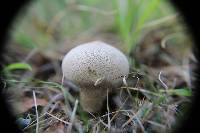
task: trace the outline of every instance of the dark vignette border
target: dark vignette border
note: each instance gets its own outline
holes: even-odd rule
[[[198,62],[196,63],[197,67],[193,72],[193,76],[195,77],[194,81],[192,81],[193,86],[192,90],[193,90],[192,104],[190,109],[184,117],[182,122],[181,123],[178,127],[178,132],[182,133],[185,132],[191,132],[195,131],[195,132],[199,130],[200,125],[198,124],[200,119],[200,85],[199,87],[200,80],[200,76],[199,78],[200,72],[200,50],[199,45],[200,47],[200,18],[199,20],[200,14],[200,7],[197,6],[199,5],[197,1],[179,0],[170,0],[174,5],[175,7],[183,16],[184,21],[186,22],[186,26],[188,26],[189,31],[192,36],[194,42],[193,49],[194,54]]]
[[[196,79],[193,83],[194,85],[194,89],[193,104],[191,108],[184,118],[182,123],[178,126],[178,131],[182,133],[183,132],[191,132],[196,129],[199,129],[200,125],[198,125],[198,121],[200,120],[200,96],[199,83],[199,79],[198,75],[200,75],[199,55],[200,31],[200,23],[199,19],[200,15],[200,7],[198,7],[198,2],[185,0],[170,0],[175,6],[183,16],[183,18],[185,21],[187,26],[189,27],[189,31],[191,32],[195,44],[193,47],[194,52],[196,57],[198,61],[198,68],[194,71]],[[5,44],[8,37],[8,31],[15,17],[19,12],[20,8],[21,9],[31,1],[29,0],[5,0],[0,2],[0,54],[2,54],[2,52],[7,52],[4,49]],[[6,103],[5,96],[2,95],[0,89],[0,131],[4,131],[10,133],[16,133],[21,132],[15,123],[15,119],[11,113],[9,109],[10,108],[8,104]],[[0,57],[0,61],[2,62],[3,60],[1,56]],[[3,85],[1,81],[1,89]],[[0,71],[1,69],[2,65],[1,67],[0,65]],[[1,75],[0,78],[2,78]]]
[[[9,52],[4,50],[6,41],[9,37],[8,34],[9,28],[12,24],[12,23],[19,12],[19,11],[25,7],[24,5],[26,5],[31,1],[29,0],[4,0],[0,1],[0,61],[3,62],[2,53]],[[18,127],[15,122],[16,120],[15,118],[11,112],[11,108],[9,104],[7,103],[5,95],[2,95],[2,89],[4,85],[2,82],[0,82],[0,128],[0,132],[13,133],[20,133],[22,132]],[[2,77],[1,72],[0,75],[0,81],[1,81]],[[2,67],[0,62],[0,70],[2,70]]]

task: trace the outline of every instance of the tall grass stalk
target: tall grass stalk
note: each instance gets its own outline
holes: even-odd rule
[[[158,7],[164,0],[120,0],[113,0],[113,3],[114,7],[117,11],[116,15],[115,16],[116,23],[118,30],[119,33],[122,39],[125,44],[125,49],[127,53],[130,53],[130,51],[135,49],[136,45],[137,42],[140,37],[142,30],[142,28],[145,24],[153,15]]]

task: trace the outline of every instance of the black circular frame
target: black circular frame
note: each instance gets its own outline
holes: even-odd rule
[[[184,19],[189,30],[192,35],[194,42],[195,43],[193,47],[194,53],[198,61],[197,66],[200,67],[199,64],[199,56],[200,34],[200,23],[199,19],[200,9],[198,6],[198,2],[191,1],[185,0],[171,0],[172,3],[183,16],[183,20]],[[0,8],[0,55],[2,55],[2,52],[10,52],[8,51],[4,51],[4,47],[7,39],[9,37],[8,34],[9,28],[14,20],[15,17],[19,12],[22,9],[27,5],[30,0],[4,0],[6,1],[1,1]],[[185,115],[182,122],[178,125],[176,132],[190,132],[194,131],[194,130],[198,132],[200,126],[198,122],[199,122],[200,118],[200,92],[198,82],[199,84],[199,78],[200,72],[198,67],[195,71],[194,69],[195,76],[195,80],[193,83],[194,86],[193,90],[192,105],[190,109],[187,114],[183,114]],[[1,90],[1,89],[3,85],[1,81],[0,96],[0,131],[2,132],[13,133],[17,133],[22,132],[17,126],[15,122],[15,117],[11,113],[10,108],[7,102],[6,101],[6,97],[2,95]],[[0,61],[2,62],[3,61],[2,56],[0,56]],[[0,78],[2,78],[1,74]]]

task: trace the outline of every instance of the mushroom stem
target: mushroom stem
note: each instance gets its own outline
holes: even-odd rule
[[[81,106],[82,106],[84,111],[90,112],[93,113],[91,112],[96,112],[100,110],[102,108],[103,104],[103,102],[106,98],[106,94],[104,90],[104,89],[97,88],[89,89],[81,88],[80,94],[80,98]]]

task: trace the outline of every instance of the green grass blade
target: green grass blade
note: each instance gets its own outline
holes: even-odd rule
[[[6,72],[15,70],[19,70],[19,69],[23,70],[27,70],[32,71],[32,68],[29,64],[25,63],[14,63],[10,64],[3,69],[3,72]]]
[[[179,89],[174,89],[164,90],[160,90],[160,92],[165,92],[171,95],[185,96],[190,97],[188,96],[192,96],[192,92],[191,89],[187,88],[183,88]]]
[[[131,51],[129,50],[135,49],[136,43],[137,39],[138,40],[141,33],[141,30],[143,26],[146,22],[152,15],[158,7],[160,4],[161,0],[153,0],[149,2],[143,1],[141,3],[141,8],[139,8],[137,12],[138,12],[138,19],[136,25],[135,23],[135,27],[131,33],[130,32],[131,36],[130,43],[128,45],[128,51],[129,49],[128,53]],[[142,8],[145,7],[145,10]]]
[[[140,29],[145,22],[146,21],[150,18],[151,15],[152,17],[153,12],[157,9],[161,1],[162,0],[153,0],[151,1],[147,4],[145,4],[146,8],[145,6],[146,9],[143,11],[142,12],[140,15],[140,19],[138,21],[137,26],[137,30]]]

